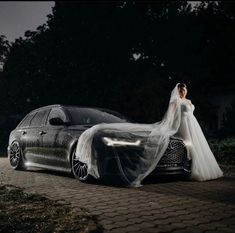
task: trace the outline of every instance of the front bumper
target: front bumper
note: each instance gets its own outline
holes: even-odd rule
[[[93,143],[93,148],[95,149],[98,162],[98,167],[100,176],[114,176],[118,175],[122,176],[130,169],[133,171],[137,171],[144,151],[144,145],[140,146],[124,146],[114,147],[105,145],[102,140],[100,135],[95,137]],[[185,145],[181,139],[171,137],[168,147],[166,151],[158,163],[155,169],[151,174],[158,175],[168,175],[179,174],[186,175],[191,173],[191,160],[188,159],[187,149]]]

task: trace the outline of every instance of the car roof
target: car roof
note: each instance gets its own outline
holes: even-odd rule
[[[53,105],[49,105],[38,108],[31,111],[28,113],[32,113],[42,110],[55,107],[60,107],[65,108],[70,107],[83,108],[87,108],[101,110],[105,110],[110,112],[114,112],[116,111],[104,108],[94,107],[90,106],[86,106],[70,105],[54,104]]]

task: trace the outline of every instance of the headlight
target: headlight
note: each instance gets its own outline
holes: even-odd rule
[[[115,138],[103,137],[102,138],[103,142],[108,146],[128,146],[126,145],[131,146],[138,146],[142,143],[141,142],[140,140],[128,140]]]

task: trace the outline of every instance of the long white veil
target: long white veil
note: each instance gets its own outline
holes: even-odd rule
[[[122,167],[121,171],[128,185],[132,187],[136,187],[141,186],[141,181],[153,171],[166,150],[168,145],[170,136],[176,134],[181,122],[181,115],[180,98],[178,88],[179,83],[178,82],[172,91],[168,107],[168,108],[161,121],[151,124],[125,123],[104,123],[98,124],[84,131],[79,138],[76,149],[76,158],[88,165],[88,173],[98,179],[100,176],[97,165],[97,159],[92,148],[93,139],[96,133],[101,131],[104,132],[111,132],[120,137],[126,137],[135,139],[140,136],[144,142],[144,148],[143,153],[137,154],[133,159],[133,155],[128,158],[130,162],[135,163],[135,166],[131,166],[127,167],[124,163],[119,163]]]

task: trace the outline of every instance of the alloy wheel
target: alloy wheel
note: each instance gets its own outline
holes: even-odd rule
[[[21,169],[23,168],[23,164],[22,157],[21,149],[18,142],[14,142],[10,147],[10,152],[9,156],[10,164],[14,169]]]
[[[84,181],[88,179],[89,174],[88,173],[88,168],[87,164],[80,161],[76,158],[76,155],[74,150],[73,154],[72,165],[72,171],[75,177],[76,178],[80,180],[80,181]]]

